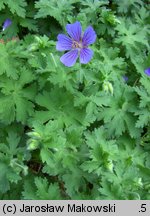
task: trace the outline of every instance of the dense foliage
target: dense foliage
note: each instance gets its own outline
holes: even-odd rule
[[[150,35],[150,0],[144,0],[62,0],[18,0],[14,1],[8,0],[0,0],[0,25],[3,30],[0,34],[0,199],[115,199],[150,199],[150,78],[149,74],[144,72],[150,65],[149,41]],[[84,31],[90,24],[95,31],[97,36],[96,42],[90,48],[95,52],[92,60],[86,64],[80,64],[79,59],[73,67],[65,67],[60,60],[62,53],[56,50],[57,34],[66,33],[66,25],[77,21],[81,23]],[[3,25],[6,19],[13,21],[7,28],[3,29]]]

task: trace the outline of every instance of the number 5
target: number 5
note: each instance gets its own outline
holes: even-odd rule
[[[146,212],[146,204],[141,204],[141,212]]]

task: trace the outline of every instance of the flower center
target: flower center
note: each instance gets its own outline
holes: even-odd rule
[[[73,49],[77,48],[82,49],[83,47],[82,42],[73,41],[72,43],[72,47]]]

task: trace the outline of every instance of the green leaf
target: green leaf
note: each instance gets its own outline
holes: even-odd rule
[[[31,116],[33,115],[33,110],[34,106],[31,100],[33,100],[36,92],[36,85],[28,85],[26,88],[26,84],[28,84],[32,82],[34,78],[33,74],[28,70],[26,68],[22,68],[21,74],[19,79],[17,80],[11,80],[5,77],[1,77],[1,81],[0,85],[2,94],[0,96],[0,101],[2,105],[0,108],[0,118],[3,122],[8,123],[12,123],[15,119],[19,122],[23,122],[24,124],[26,120],[28,115]]]
[[[7,177],[8,168],[6,164],[0,162],[0,171],[1,169],[0,176],[0,190],[2,193],[6,193],[10,188],[9,183]]]
[[[7,52],[6,46],[0,43],[0,64],[1,66],[0,71],[0,75],[4,74],[5,72],[9,78],[10,77],[11,77],[15,79],[18,77],[17,73],[18,73],[16,68],[18,64],[19,63],[16,63],[11,55],[9,55],[8,50]]]
[[[49,183],[47,179],[45,178],[39,177],[35,177],[34,180],[34,185],[33,182],[30,184],[30,180],[26,180],[25,182],[24,189],[23,194],[22,192],[24,198],[27,199],[36,200],[34,199],[45,200],[57,200],[61,199],[60,191],[59,186],[57,183]],[[32,184],[32,188],[31,186]]]
[[[38,18],[50,16],[54,17],[61,25],[64,25],[66,17],[71,13],[74,7],[73,6],[74,3],[79,2],[79,0],[69,0],[71,1],[63,0],[65,1],[54,0],[48,1],[50,0],[41,0],[37,2],[36,1],[35,7],[39,10],[35,16],[35,18]],[[64,16],[65,13],[65,18]]]
[[[41,108],[45,109],[45,111],[41,109],[41,111],[37,111],[35,117],[43,122],[47,121],[51,119],[57,120],[64,123],[64,124],[68,126],[73,124],[73,123],[78,125],[79,124],[84,124],[84,115],[83,111],[78,108],[75,108],[73,105],[73,96],[68,92],[65,89],[55,88],[50,91],[51,92],[46,92],[46,91],[36,97],[36,100],[37,104],[41,106]],[[54,96],[58,95],[57,96],[57,97]],[[71,112],[71,116],[70,114]]]
[[[16,12],[17,15],[24,18],[25,16],[25,12],[26,12],[25,8],[27,5],[27,4],[25,0],[16,0],[15,2],[11,0],[6,0],[8,1],[3,3],[7,4],[10,9],[10,10],[14,15]]]

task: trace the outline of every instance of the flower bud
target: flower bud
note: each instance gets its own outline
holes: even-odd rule
[[[104,81],[103,85],[103,89],[106,93],[110,92],[113,96],[113,88],[112,84],[108,81]]]
[[[25,177],[28,173],[28,167],[26,166],[23,167],[23,173]]]
[[[29,52],[30,51],[36,51],[38,49],[38,45],[36,43],[34,43],[32,44],[28,47]]]
[[[108,93],[108,90],[109,92],[108,86],[106,82],[104,82],[103,85],[103,90]]]
[[[6,19],[3,24],[3,27],[2,31],[3,31],[7,28],[12,24],[12,21],[10,19]]]
[[[108,84],[108,88],[111,94],[113,95],[113,87],[111,83],[109,81]]]
[[[112,160],[108,160],[110,161],[107,161],[106,166],[106,168],[112,172],[113,172],[113,168],[114,166]]]
[[[32,151],[33,150],[37,149],[39,145],[39,142],[36,140],[31,139],[27,142],[29,143],[27,149]]]
[[[42,137],[41,136],[38,132],[32,131],[34,132],[30,132],[27,134],[31,137],[38,138],[38,139]]]

